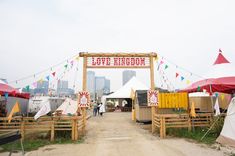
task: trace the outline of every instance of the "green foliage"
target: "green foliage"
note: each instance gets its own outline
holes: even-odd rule
[[[48,145],[57,144],[78,144],[83,142],[83,140],[82,138],[77,141],[72,141],[70,135],[71,137],[71,131],[62,131],[58,133],[55,134],[57,135],[55,141],[51,142],[49,139],[49,135],[43,135],[43,133],[40,134],[35,136],[27,136],[27,137],[23,142],[23,144],[25,151],[29,151],[36,150],[41,147]],[[21,146],[20,141],[16,141],[16,142],[6,144],[1,146],[2,150],[2,151],[0,149],[0,153],[2,152],[9,151],[12,149],[12,145],[13,146],[13,150],[21,151]]]
[[[209,128],[195,128],[195,129],[191,131],[187,131],[189,130],[184,128],[180,129],[175,129],[171,128],[173,129],[167,129],[168,136],[169,135],[177,137],[191,139],[201,143],[210,144],[216,143],[215,142],[215,141],[217,137],[218,136],[213,133],[208,133],[208,134],[202,141],[201,139],[204,134],[205,134],[208,129]]]
[[[213,124],[214,122],[214,124],[211,130],[210,129],[210,133],[211,133],[218,137],[220,134],[220,133],[222,130],[224,122],[224,118],[219,116],[216,117],[215,116],[212,122]]]

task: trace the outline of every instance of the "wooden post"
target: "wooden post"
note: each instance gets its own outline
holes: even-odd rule
[[[51,136],[50,141],[54,141],[55,131],[55,121],[53,119],[51,122]]]
[[[75,118],[74,121],[74,140],[77,141],[78,139],[78,118]]]
[[[71,138],[74,142],[75,138],[74,136],[76,135],[74,135],[75,133],[75,124],[73,119],[71,118],[72,125]]]
[[[163,138],[167,137],[166,136],[166,126],[165,117],[163,117]]]
[[[86,91],[87,89],[87,59],[86,55],[83,59],[83,91]],[[82,108],[83,123],[84,124],[82,130],[83,133],[85,133],[86,123],[86,108]]]
[[[190,115],[188,115],[188,131],[191,131],[192,129],[192,123],[191,125],[192,121]]]
[[[153,60],[153,56],[150,56],[150,78],[151,86],[151,90],[154,90],[155,89],[154,80],[154,69]],[[154,133],[156,129],[154,125],[155,110],[156,112],[155,106],[153,106],[151,107],[152,119],[152,133]]]
[[[160,138],[161,138],[165,137],[163,135],[163,117],[161,115],[160,120]]]
[[[21,139],[23,142],[25,135],[25,129],[24,131],[25,127],[25,122],[23,118],[22,116],[22,118],[20,128],[22,139]]]

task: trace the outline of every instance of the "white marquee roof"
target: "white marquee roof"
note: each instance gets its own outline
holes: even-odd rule
[[[149,89],[146,85],[141,82],[135,77],[134,77],[131,79],[123,86],[115,92],[114,93],[107,96],[106,99],[111,98],[130,98],[131,94],[131,90],[133,89],[134,91],[139,90],[147,90]]]

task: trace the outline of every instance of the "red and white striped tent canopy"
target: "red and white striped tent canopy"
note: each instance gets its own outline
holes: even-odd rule
[[[224,57],[221,51],[220,51],[218,55],[216,60],[209,71],[204,77],[205,77],[205,79],[200,80],[192,84],[188,87],[180,91],[183,92],[189,92],[189,93],[193,92],[197,92],[200,90],[201,91],[205,90],[210,93],[217,92],[230,93],[235,93],[235,72],[234,68],[230,62]]]
[[[19,90],[14,88],[6,83],[4,81],[0,80],[0,94],[1,96],[5,96],[5,94],[8,94],[8,96],[17,97],[28,99],[29,99],[30,95],[29,93],[20,93],[20,92]]]

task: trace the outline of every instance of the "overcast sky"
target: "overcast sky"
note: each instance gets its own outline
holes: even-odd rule
[[[235,59],[235,15],[235,0],[42,0],[38,1],[34,0],[0,0],[0,51],[1,55],[0,68],[0,77],[9,79],[8,81],[15,80],[30,75],[54,65],[77,54],[81,51],[92,52],[156,52],[165,58],[173,62],[179,66],[185,68],[194,73],[201,75],[205,74],[214,61],[218,53],[219,48],[223,49],[223,54],[233,63]],[[97,76],[106,76],[111,79],[111,91],[120,87],[122,82],[121,71],[110,70],[96,70]],[[78,75],[69,74],[63,79],[70,79],[72,82],[76,76],[76,87],[81,88],[82,68],[80,60]],[[148,71],[137,71],[137,77],[148,85],[149,81],[149,76]],[[179,70],[173,64],[169,64],[169,68],[172,72],[165,73],[174,75],[174,72]],[[26,85],[36,80],[26,80],[12,86]],[[176,88],[185,82],[178,82],[172,78],[171,81]],[[182,70],[181,73],[187,77],[188,73]],[[188,77],[192,81],[197,79]],[[155,76],[159,77],[156,71]],[[156,79],[156,84],[159,85]]]

